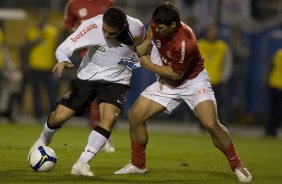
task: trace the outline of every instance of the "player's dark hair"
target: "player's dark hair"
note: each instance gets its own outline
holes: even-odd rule
[[[112,7],[105,11],[105,12],[103,16],[103,22],[107,25],[111,27],[116,28],[120,30],[123,30],[127,24],[127,18],[125,12],[121,9],[117,7]]]
[[[172,3],[168,2],[164,2],[157,6],[154,11],[152,16],[152,20],[153,20],[155,24],[165,24],[166,26],[170,26],[174,21],[178,27],[179,24],[180,26],[180,15],[178,10]]]

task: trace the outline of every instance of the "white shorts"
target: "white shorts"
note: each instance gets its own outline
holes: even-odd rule
[[[164,84],[162,90],[160,90],[160,86],[158,81],[147,87],[141,94],[143,96],[149,99],[158,103],[168,109],[164,112],[171,113],[181,102],[185,101],[196,115],[195,109],[196,105],[203,101],[208,100],[213,101],[216,108],[216,100],[210,83],[210,79],[208,75],[206,70],[204,69],[197,77],[191,80],[187,80],[181,85],[176,88],[172,88],[169,84]]]

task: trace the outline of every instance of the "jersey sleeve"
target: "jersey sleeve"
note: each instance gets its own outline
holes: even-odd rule
[[[88,47],[89,46],[97,45],[99,43],[99,39],[101,39],[101,36],[102,32],[98,30],[100,29],[97,24],[94,17],[84,22],[78,27],[76,31],[69,36],[57,49],[55,54],[58,61],[59,62],[66,61],[71,62],[69,58],[73,53],[75,50]]]

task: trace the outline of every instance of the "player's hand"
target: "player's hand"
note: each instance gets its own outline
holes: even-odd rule
[[[148,55],[148,54],[151,50],[152,49],[152,45],[151,41],[153,36],[152,32],[151,27],[149,27],[147,33],[146,32],[146,37],[141,44],[140,44],[136,47],[136,51],[137,51],[139,57],[146,55]]]
[[[160,90],[161,92],[163,88],[163,86],[166,82],[166,81],[162,76],[159,80],[159,84]]]
[[[64,61],[65,62],[60,62],[55,65],[52,71],[53,72],[57,71],[58,76],[61,77],[62,71],[63,73],[64,68],[70,68],[74,67],[74,64]]]
[[[136,46],[136,51],[139,57],[147,55],[151,52],[152,46],[151,41],[145,39],[140,45]]]

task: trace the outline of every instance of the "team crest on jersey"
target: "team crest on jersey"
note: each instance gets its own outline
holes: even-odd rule
[[[83,9],[79,9],[78,12],[79,16],[81,17],[85,17],[87,14],[87,9],[85,8],[81,8]]]
[[[159,48],[161,48],[161,41],[160,40],[156,40],[156,46]]]
[[[206,89],[202,88],[204,89],[201,89],[198,91],[199,95],[202,95],[206,93]]]
[[[139,57],[138,59],[137,55],[132,55],[131,57],[127,58],[125,58],[125,57],[121,59],[118,63],[120,65],[128,69],[129,70],[133,70],[138,68],[139,66],[140,68]]]

